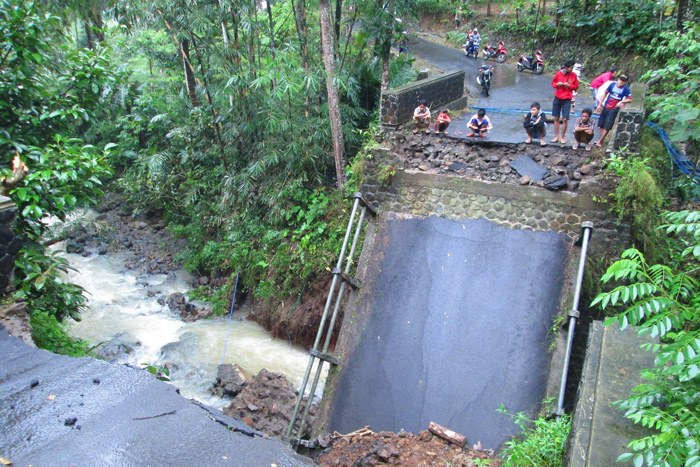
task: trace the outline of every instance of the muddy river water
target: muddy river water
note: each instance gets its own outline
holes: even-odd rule
[[[71,265],[79,271],[70,273],[69,280],[84,287],[88,292],[89,308],[83,311],[81,321],[71,323],[69,330],[70,335],[90,341],[94,344],[116,340],[134,344],[134,352],[120,358],[118,363],[127,363],[140,366],[174,364],[170,374],[172,383],[180,389],[182,395],[218,408],[226,407],[230,401],[211,395],[208,389],[215,382],[218,365],[222,363],[236,363],[253,375],[264,368],[270,371],[283,373],[298,388],[301,383],[308,361],[308,354],[302,349],[291,345],[286,341],[273,338],[259,325],[246,319],[247,309],[235,310],[232,321],[225,317],[188,323],[181,321],[178,313],[157,302],[159,298],[166,299],[171,293],[187,291],[192,278],[183,270],[170,275],[138,274],[124,267],[124,261],[117,255],[95,255],[86,257],[76,254],[65,254]],[[323,387],[322,383],[316,394],[321,395]]]

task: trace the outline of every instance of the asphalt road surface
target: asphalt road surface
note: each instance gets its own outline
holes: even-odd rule
[[[370,310],[365,329],[354,351],[346,358],[333,397],[329,430],[345,433],[370,425],[374,431],[403,429],[416,433],[427,428],[431,420],[465,435],[471,445],[480,440],[485,448],[496,448],[519,431],[507,415],[495,412],[502,403],[511,412],[536,413],[545,394],[550,361],[548,332],[552,325],[562,291],[567,248],[562,235],[552,231],[542,232],[506,229],[484,219],[458,220],[431,217],[426,219],[390,220],[383,226],[376,244],[382,244],[383,258],[375,267],[382,272],[371,275],[361,294]]]
[[[181,397],[174,386],[160,381],[146,371],[108,363],[90,358],[71,358],[36,349],[9,335],[0,325],[0,455],[19,467],[38,466],[142,467],[147,466],[224,466],[239,467],[302,466],[315,465],[312,461],[293,452],[290,446],[276,439],[265,439],[242,422],[223,415],[219,410],[209,409]]]

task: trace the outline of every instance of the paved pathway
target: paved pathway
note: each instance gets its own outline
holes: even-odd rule
[[[463,51],[418,38],[412,38],[409,52],[445,71],[464,70],[466,75],[465,83],[471,96],[478,96],[477,102],[468,102],[471,109],[458,119],[454,119],[448,131],[451,136],[465,138],[468,131],[466,127],[468,120],[480,106],[485,108],[494,125],[494,130],[487,136],[490,140],[510,143],[523,142],[526,137],[522,124],[522,115],[529,110],[531,103],[539,102],[545,112],[550,113],[554,91],[550,83],[557,68],[555,64],[546,62],[544,74],[536,75],[528,71],[518,72],[515,65],[519,56],[510,53],[507,63],[500,64],[492,60],[475,59],[464,55]],[[495,66],[490,97],[484,96],[476,82],[479,65],[486,63]],[[577,99],[576,111],[588,107],[593,107],[593,102],[588,86],[583,85]],[[576,117],[572,116],[566,136],[568,143],[573,143],[573,126]],[[554,127],[550,124],[548,130],[550,140]]]

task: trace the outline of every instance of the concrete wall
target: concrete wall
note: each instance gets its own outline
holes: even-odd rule
[[[464,177],[413,172],[397,169],[390,177],[379,175],[381,167],[403,167],[403,160],[386,150],[376,150],[369,164],[362,190],[365,199],[374,204],[378,209],[421,216],[433,215],[455,219],[484,218],[509,228],[531,230],[553,230],[572,236],[579,235],[582,221],[594,222],[594,232],[591,242],[591,248],[606,248],[629,244],[629,227],[618,223],[616,218],[608,212],[608,205],[594,201],[593,191],[582,185],[579,193],[549,191],[539,187],[484,182]]]
[[[464,71],[456,71],[447,74],[411,83],[394,89],[388,90],[382,94],[381,111],[381,121],[383,125],[396,126],[410,120],[420,100],[426,100],[432,111],[436,111],[440,107],[450,102],[463,100],[465,75]],[[466,99],[464,99],[462,107],[466,106]]]
[[[632,102],[628,104],[620,110],[614,137],[613,138],[613,147],[616,149],[627,147],[631,152],[639,153],[639,138],[642,127],[645,121],[645,101],[646,85],[643,83],[633,83],[631,86],[633,98]]]
[[[9,198],[0,195],[0,296],[12,290],[14,280],[13,275],[16,255],[22,245],[21,240],[13,234],[13,225],[17,215],[17,208]]]

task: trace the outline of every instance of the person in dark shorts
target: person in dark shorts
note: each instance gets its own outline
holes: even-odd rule
[[[568,120],[570,115],[573,92],[577,90],[579,86],[578,76],[573,71],[575,60],[567,60],[563,68],[556,73],[552,81],[552,86],[555,90],[552,108],[552,115],[554,118],[554,137],[550,142],[565,144],[565,136],[568,124]]]
[[[609,85],[601,102],[596,110],[600,115],[598,126],[600,130],[599,140],[595,142],[596,147],[602,148],[604,140],[614,124],[621,107],[632,101],[632,95],[631,90],[627,84],[629,79],[627,75],[622,74],[618,78],[616,82]]]

